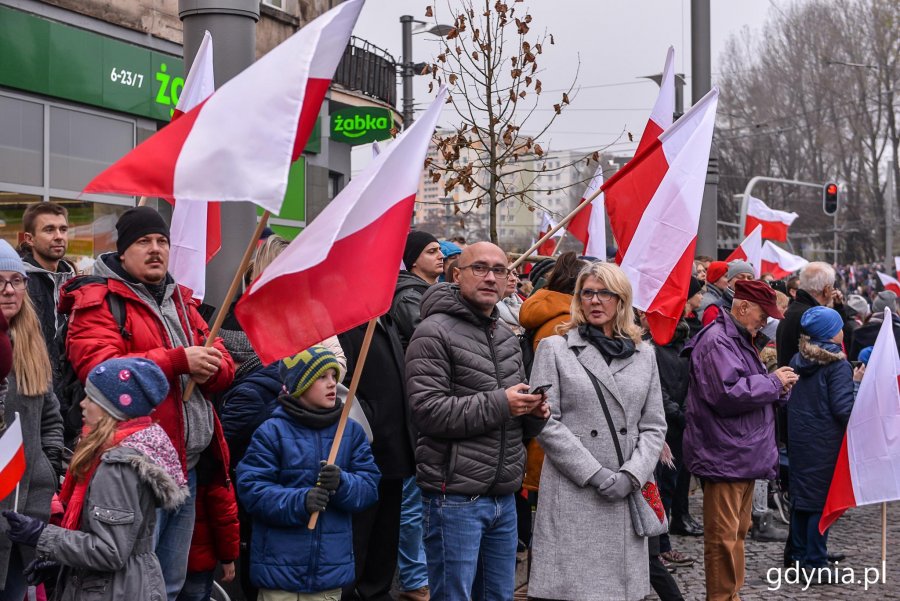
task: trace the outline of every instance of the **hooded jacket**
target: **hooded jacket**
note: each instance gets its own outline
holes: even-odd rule
[[[498,325],[496,307],[490,317],[480,313],[463,300],[458,285],[442,283],[430,288],[424,295],[421,308],[422,320],[414,335],[406,354],[406,380],[413,420],[419,432],[416,451],[418,485],[426,492],[469,495],[499,495],[515,493],[520,488],[524,471],[523,437],[534,437],[541,431],[546,421],[529,416],[511,417],[505,389],[526,380],[518,338],[508,328]]]
[[[28,278],[27,288],[28,294],[34,305],[41,327],[50,358],[55,386],[60,382],[60,365],[64,352],[64,340],[57,339],[57,335],[65,324],[67,316],[57,311],[57,306],[63,285],[77,275],[74,267],[65,260],[60,260],[56,273],[42,268],[30,252],[23,255],[23,261]],[[58,396],[60,391],[55,389]]]
[[[406,350],[416,328],[421,320],[420,313],[420,305],[423,295],[430,286],[426,281],[408,271],[400,271],[390,311],[391,316],[398,329],[403,349]]]
[[[210,329],[197,311],[198,305],[189,289],[174,283],[169,276],[162,303],[158,305],[145,285],[125,280],[116,253],[107,253],[99,257],[94,268],[95,275],[106,278],[102,281],[75,279],[65,287],[60,303],[60,310],[70,314],[66,351],[80,380],[84,382],[91,369],[105,360],[116,357],[135,356],[147,358],[157,364],[166,376],[170,386],[169,394],[152,414],[169,436],[180,456],[186,471],[191,468],[210,441],[219,439],[214,434],[221,426],[205,395],[223,391],[231,384],[234,374],[233,362],[219,337],[213,345],[224,355],[219,370],[205,383],[195,388],[195,395],[187,402],[182,401],[183,389],[191,378],[185,346],[205,344]],[[124,337],[113,317],[106,299],[107,294],[115,294],[123,299],[125,308]]]
[[[788,423],[790,475],[790,489],[793,508],[817,513],[823,509],[854,401],[853,369],[842,352],[829,351],[813,343],[804,335],[801,339],[798,352],[789,363],[800,377],[793,388],[788,406]]]
[[[736,481],[774,478],[777,461],[777,450],[775,440],[775,405],[787,400],[789,393],[783,393],[780,381],[775,375],[768,373],[746,331],[738,326],[730,313],[720,312],[715,321],[686,343],[683,353],[691,359],[685,415],[686,425],[683,440],[683,460],[692,474],[715,481]]]
[[[157,507],[172,511],[185,502],[189,492],[176,452],[162,428],[154,424],[127,437],[117,446],[104,453],[89,485],[85,499],[80,531],[70,530],[47,524],[39,538],[36,550],[38,558],[56,561],[63,565],[57,589],[57,598],[63,601],[92,600],[158,601],[167,598],[160,563],[154,553],[154,537]]]
[[[872,316],[866,324],[856,329],[853,334],[852,342],[849,346],[845,345],[845,348],[849,348],[848,358],[851,362],[858,360],[859,353],[865,348],[870,346],[874,346],[878,333],[883,323],[883,315],[877,314]],[[896,313],[892,315],[892,324],[895,341],[899,354],[900,352],[900,318]]]
[[[539,289],[523,302],[519,314],[520,323],[526,329],[534,332],[534,349],[536,350],[539,342],[545,338],[556,334],[556,327],[569,320],[571,313],[571,306],[573,295],[544,289]]]

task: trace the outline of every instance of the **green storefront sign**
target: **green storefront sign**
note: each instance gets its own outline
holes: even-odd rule
[[[302,155],[291,166],[289,173],[287,189],[281,211],[276,217],[270,218],[269,225],[273,231],[289,240],[293,240],[305,224],[306,218],[306,157]],[[257,216],[262,215],[263,210],[257,206]]]
[[[391,137],[391,130],[394,126],[391,113],[388,109],[365,107],[353,107],[335,111],[331,114],[330,129],[330,138],[335,141],[355,145],[363,144],[386,139]]]
[[[169,120],[184,83],[184,65],[182,59],[136,46],[6,7],[0,7],[0,85],[163,121]]]

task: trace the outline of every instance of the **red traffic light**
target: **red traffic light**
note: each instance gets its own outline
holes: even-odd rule
[[[838,190],[838,186],[836,184],[832,183],[826,186],[826,194],[830,195],[834,195],[837,194]]]

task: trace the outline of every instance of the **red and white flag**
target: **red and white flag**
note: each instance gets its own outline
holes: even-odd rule
[[[896,256],[894,257],[895,263],[895,273],[897,274],[897,278],[900,279],[900,257]]]
[[[848,508],[900,499],[900,439],[897,435],[900,419],[900,362],[893,330],[892,316],[889,309],[885,309],[882,323],[854,403],[819,524],[819,533],[824,533]]]
[[[772,274],[777,279],[781,279],[795,272],[804,268],[809,262],[805,259],[799,256],[792,254],[776,245],[770,241],[766,240],[762,245],[761,264],[761,271]]]
[[[634,306],[646,312],[653,340],[662,345],[669,342],[683,313],[691,276],[695,246],[719,92],[715,87],[676,122],[604,184],[607,211],[618,248],[616,260],[628,276],[634,291]]]
[[[658,138],[660,134],[671,126],[674,120],[675,100],[674,48],[670,46],[667,53],[664,69],[661,77],[659,94],[639,143],[635,156],[636,156]]]
[[[225,84],[206,100],[152,136],[92,180],[83,191],[197,200],[250,201],[275,214],[279,214],[285,195],[291,163],[300,155],[315,124],[321,104],[365,0],[346,0],[314,20]]]
[[[206,265],[221,248],[221,207],[217,202],[191,201],[187,199],[179,199],[172,210],[169,270],[175,280],[191,289],[194,298],[202,301],[205,295]],[[173,115],[173,121],[204,101],[214,93],[215,89],[212,39],[210,33],[206,31],[187,77]]]
[[[755,229],[757,225],[762,225],[762,238],[783,242],[787,242],[788,229],[798,216],[796,212],[788,212],[771,209],[760,199],[750,196],[748,202],[745,230],[745,235]]]
[[[25,473],[26,465],[21,424],[18,414],[16,414],[16,419],[10,424],[0,439],[0,499],[4,499],[13,492]]]
[[[601,192],[591,203],[576,214],[567,225],[569,233],[584,244],[584,255],[606,261],[606,235],[604,201],[604,196]],[[601,188],[603,181],[603,170],[601,165],[597,169],[579,203],[583,202]]]
[[[880,272],[876,272],[880,281],[885,289],[893,292],[898,295],[900,295],[900,282],[898,282],[898,279],[894,278],[887,274]]]
[[[391,304],[417,192],[427,151],[447,94],[446,88],[442,88],[428,110],[375,158],[363,172],[356,176],[264,271],[251,285],[236,306],[236,315],[263,364],[292,355],[331,336],[354,327],[388,311]]]
[[[729,256],[725,260],[726,263],[735,260],[740,260],[748,262],[754,267],[755,276],[758,280],[761,274],[762,236],[762,226],[758,225],[753,230]]]
[[[553,256],[556,251],[559,239],[566,234],[565,228],[560,228],[549,238],[538,247],[537,251],[538,255]],[[542,221],[538,240],[544,236],[557,226],[557,222],[550,217],[546,212],[542,212]]]

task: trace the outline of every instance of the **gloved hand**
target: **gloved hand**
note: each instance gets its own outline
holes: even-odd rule
[[[340,483],[341,470],[340,467],[334,464],[328,464],[323,460],[321,463],[322,467],[317,478],[317,486],[325,489],[330,492],[336,491]]]
[[[601,496],[609,500],[614,501],[620,500],[626,498],[630,493],[634,491],[634,484],[630,477],[626,473],[619,471],[611,476],[599,486],[598,491]]]
[[[51,560],[47,560],[35,559],[26,567],[23,573],[26,579],[27,584],[31,586],[37,586],[46,582],[57,580],[61,564]]]
[[[601,466],[600,470],[591,477],[588,481],[588,485],[593,487],[599,491],[601,484],[605,483],[609,478],[615,474],[615,472],[607,468]]]
[[[17,543],[33,547],[37,545],[40,536],[46,524],[44,521],[34,518],[9,510],[2,511],[2,513],[9,523],[9,529],[6,534],[10,540]]]
[[[313,487],[308,491],[305,503],[305,507],[310,516],[314,513],[324,511],[330,499],[330,492],[320,487]]]

